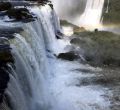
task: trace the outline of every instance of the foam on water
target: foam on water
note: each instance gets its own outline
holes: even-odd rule
[[[84,65],[77,62],[72,62],[60,60],[56,58],[53,54],[57,54],[68,51],[65,47],[70,44],[69,39],[66,38],[59,40],[56,39],[56,31],[61,29],[56,15],[54,11],[47,5],[39,7],[33,7],[32,9],[28,9],[32,12],[37,15],[38,18],[33,22],[28,23],[24,24],[19,22],[19,23],[1,23],[7,26],[22,26],[24,30],[23,32],[14,35],[16,39],[10,40],[13,55],[15,59],[15,64],[16,68],[11,67],[12,73],[10,76],[10,81],[8,85],[8,90],[7,88],[6,93],[10,99],[10,103],[14,109],[11,110],[107,110],[110,103],[101,96],[105,94],[106,89],[100,86],[77,86],[82,78],[91,78],[95,76],[92,74],[82,74],[82,72],[72,71],[78,69],[84,69],[86,68],[93,71],[100,71],[88,65]],[[48,58],[47,55],[48,53],[53,55],[53,58]]]
[[[87,86],[81,85],[82,86],[78,86],[83,77],[84,78],[91,78],[95,76],[92,73],[91,76],[88,72],[88,74],[82,74],[82,72],[76,72],[71,70],[78,69],[78,68],[81,69],[86,68],[90,70],[94,70],[96,69],[87,65],[83,65],[76,62],[70,62],[58,60],[55,60],[51,63],[55,65],[53,70],[54,74],[53,76],[54,76],[51,80],[51,89],[55,102],[55,103],[52,110],[109,110],[109,100],[108,102],[101,96],[105,94],[106,89],[100,86],[91,85]],[[98,69],[97,71],[99,71]]]
[[[76,61],[72,62],[56,59],[50,59],[50,64],[51,64],[53,69],[51,69],[52,73],[50,89],[54,100],[53,103],[52,109],[50,110],[109,110],[109,106],[110,102],[106,99],[106,101],[103,96],[104,96],[107,89],[108,88],[103,88],[102,86],[98,85],[87,85],[87,86],[80,84],[83,78],[91,78],[91,79],[97,75],[89,73],[84,73],[80,71],[75,71],[73,70],[80,69],[86,69],[96,73],[102,70],[99,68],[95,68],[89,65],[85,64],[80,64],[80,63]],[[67,42],[63,44],[61,43],[63,46],[61,51],[65,52],[65,50],[64,50],[67,45],[70,45],[68,40],[68,44]],[[64,39],[63,40],[64,42]]]

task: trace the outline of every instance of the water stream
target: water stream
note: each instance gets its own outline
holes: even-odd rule
[[[87,2],[85,10],[81,16],[80,19],[79,25],[85,27],[90,27],[88,28],[92,27],[95,27],[96,25],[96,27],[100,25],[100,22],[102,15],[103,8],[104,4],[104,0],[87,0]]]
[[[70,50],[66,46],[71,45],[68,38],[64,38],[59,41],[56,37],[57,30],[61,31],[60,26],[58,18],[56,15],[55,11],[51,9],[49,5],[39,6],[41,7],[36,6],[32,8],[27,8],[37,16],[37,18],[35,21],[28,23],[24,23],[18,22],[14,23],[5,23],[2,18],[0,21],[2,26],[8,26],[9,28],[14,27],[21,27],[25,30],[20,33],[14,33],[15,38],[10,40],[10,45],[12,49],[12,54],[15,60],[14,66],[10,64],[8,65],[11,71],[10,74],[10,80],[8,86],[5,93],[9,100],[10,110],[109,110],[109,101],[104,99],[103,95],[104,95],[107,89],[97,85],[86,85],[82,84],[82,79],[95,77],[96,75],[88,73],[84,74],[80,71],[75,71],[78,69],[88,69],[88,70],[96,73],[102,69],[92,67],[86,64],[82,64],[77,61],[71,62],[58,59],[55,57],[60,53],[65,52]],[[83,16],[87,14],[90,11],[89,17],[93,17],[94,21],[95,19],[97,24],[100,19],[101,12],[103,0],[91,2],[88,0],[86,9]],[[98,13],[97,16],[91,16],[95,14],[94,12],[92,15],[92,11]],[[85,16],[85,25],[87,22],[87,16]],[[100,9],[96,8],[100,5]],[[5,19],[9,19],[6,16]]]

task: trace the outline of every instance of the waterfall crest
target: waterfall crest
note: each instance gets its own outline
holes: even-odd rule
[[[87,0],[86,8],[85,9],[82,15],[80,16],[79,25],[80,26],[86,27],[93,26],[93,27],[99,25],[100,23],[101,18],[102,14],[102,12],[104,4],[104,0]]]
[[[5,92],[1,95],[5,94],[2,98],[2,102],[0,106],[0,110],[94,110],[108,110],[108,102],[103,98],[104,92],[103,88],[95,85],[91,86],[91,84],[87,86],[81,86],[82,80],[84,78],[95,78],[91,72],[98,72],[99,68],[94,68],[88,65],[81,64],[76,61],[72,62],[61,60],[59,59],[58,54],[74,50],[80,51],[79,47],[76,48],[70,44],[70,39],[66,38],[60,39],[58,40],[59,36],[64,36],[61,32],[59,20],[53,8],[52,4],[45,4],[42,6],[36,6],[36,5],[23,8],[24,6],[21,8],[16,7],[12,11],[16,13],[16,15],[11,15],[9,12],[9,15],[1,15],[0,20],[0,25],[3,29],[0,29],[0,34],[5,35],[5,45],[1,45],[0,46],[0,51],[2,46],[5,46],[4,49],[8,49],[10,52],[10,59],[7,59],[8,63],[7,62],[5,66],[7,75],[2,77],[7,77],[8,81],[5,80],[5,88],[6,86]],[[88,8],[92,9],[97,8],[96,5],[100,6],[102,0],[99,0],[99,3],[97,3],[93,0],[91,5],[90,0],[88,0],[87,5],[85,11]],[[84,74],[78,70],[88,71],[92,75]],[[2,68],[2,72],[5,73],[4,68]],[[1,34],[1,30],[5,33]],[[1,86],[0,88],[0,96],[1,94]],[[39,0],[42,1],[48,1],[46,0]],[[1,38],[0,39],[0,44],[1,44]]]
[[[47,65],[49,65],[47,55],[49,51],[52,55],[52,52],[54,52],[54,48],[58,45],[56,42],[56,34],[59,29],[60,31],[60,27],[57,16],[56,17],[55,11],[48,5],[44,5],[46,6],[40,6],[28,7],[28,10],[32,13],[38,17],[34,20],[34,21],[26,23],[16,22],[11,23],[13,22],[5,23],[2,18],[0,21],[1,22],[1,26],[5,26],[11,28],[17,27],[21,27],[23,30],[22,32],[14,34],[14,39],[10,39],[10,46],[12,49],[12,54],[14,58],[15,62],[14,64],[8,64],[9,70],[10,70],[9,74],[10,80],[8,84],[8,88],[6,89],[5,94],[7,99],[3,99],[4,101],[3,106],[1,106],[1,109],[5,108],[5,110],[47,110],[49,109],[51,105],[51,101],[50,94],[48,86],[50,74],[50,66]],[[8,105],[4,102],[7,100],[9,104]],[[8,20],[7,16],[5,20]]]

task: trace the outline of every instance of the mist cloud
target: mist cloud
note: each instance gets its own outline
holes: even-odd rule
[[[75,20],[84,12],[86,4],[86,2],[88,0],[52,0],[52,1],[54,5],[54,7],[58,15],[61,19],[65,19],[74,23],[74,22],[78,22],[76,21]]]

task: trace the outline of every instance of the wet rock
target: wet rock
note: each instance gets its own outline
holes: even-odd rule
[[[2,39],[2,41],[0,37],[0,64],[7,64],[5,63],[9,62],[13,63],[14,62],[11,52],[11,48],[9,43],[10,42],[5,39]],[[2,43],[1,44],[1,42],[2,42]]]
[[[0,30],[0,34],[10,34],[19,33],[24,30],[20,27],[1,27]]]
[[[0,12],[0,17],[7,15],[6,14],[6,12]]]
[[[9,1],[12,5],[13,7],[22,6],[27,7],[36,5],[34,3],[27,1],[23,1],[25,2],[21,1],[15,0],[17,1]]]
[[[5,90],[7,87],[7,85],[9,81],[9,74],[7,70],[8,70],[7,64],[9,60],[10,62],[10,57],[6,58],[8,57],[4,56],[1,57],[1,51],[0,53],[0,102],[1,104],[4,94]]]
[[[80,44],[84,42],[79,38],[74,38],[69,42],[72,44]]]
[[[19,33],[23,31],[24,30],[20,27],[14,27],[16,28],[12,27],[1,27],[0,30],[0,38],[5,38],[11,39],[14,38],[14,34],[17,33]],[[2,39],[0,39],[1,42]]]
[[[1,67],[0,68],[0,104],[2,102],[3,96],[4,93],[6,88],[7,88],[7,85],[9,81],[9,75],[6,71],[5,68]],[[0,66],[1,66],[1,65],[0,64]]]
[[[50,9],[54,9],[54,8],[52,3],[47,4],[52,8]]]
[[[13,64],[14,63],[14,59],[11,53],[11,50],[9,42],[6,38],[0,38],[0,104],[3,100],[3,98],[5,90],[6,89],[10,78],[9,77],[9,68],[7,64],[10,63],[11,64],[12,63]]]
[[[58,39],[62,39],[64,35],[63,34],[63,33],[58,30],[56,33],[56,38]]]
[[[29,12],[26,8],[13,8],[11,9],[6,12],[9,18],[11,19],[15,19],[19,21],[20,20],[26,19],[33,18],[32,14],[30,13]]]
[[[78,55],[71,51],[71,52],[64,53],[60,53],[57,57],[58,58],[66,60],[72,61],[76,60],[80,58],[79,55]]]
[[[0,11],[5,11],[10,9],[11,7],[12,9],[12,6],[10,2],[0,2]]]
[[[96,71],[88,69],[75,69],[71,71],[75,71],[84,73],[88,73],[92,74],[96,72]]]
[[[98,31],[97,27],[94,31],[94,32],[98,32]]]
[[[51,1],[49,0],[25,0],[28,1],[36,2],[42,5],[49,3],[51,3]]]

